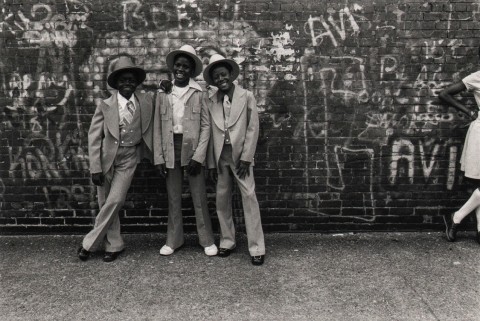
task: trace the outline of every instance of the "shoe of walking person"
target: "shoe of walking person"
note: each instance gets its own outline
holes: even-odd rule
[[[458,230],[459,224],[454,223],[453,220],[453,215],[455,214],[450,214],[452,215],[448,215],[444,216],[444,220],[446,231],[445,229],[447,240],[450,242],[454,242],[456,239],[456,235]]]

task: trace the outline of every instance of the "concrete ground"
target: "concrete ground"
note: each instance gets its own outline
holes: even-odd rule
[[[458,242],[448,244],[441,233],[303,234],[266,234],[267,256],[264,266],[251,266],[244,235],[239,235],[237,249],[229,258],[207,257],[196,243],[196,235],[188,235],[185,247],[169,257],[161,257],[157,252],[165,240],[164,234],[126,235],[127,250],[113,263],[104,263],[100,252],[83,263],[76,258],[76,251],[82,236],[0,236],[0,320],[369,320],[480,320],[480,245],[475,242],[473,232],[460,233]]]

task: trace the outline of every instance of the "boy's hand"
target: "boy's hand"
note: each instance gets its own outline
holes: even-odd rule
[[[201,168],[202,164],[192,159],[191,159],[186,169],[187,174],[194,176],[198,175],[201,171]]]
[[[171,93],[173,87],[173,83],[169,80],[161,80],[159,86],[164,92],[168,94]]]
[[[475,111],[471,111],[470,114],[470,116],[472,120],[476,120],[478,117],[478,112],[474,110]]]
[[[237,175],[238,175],[240,179],[244,179],[247,176],[249,176],[249,171],[251,162],[241,160],[237,168]]]
[[[164,162],[163,164],[159,164],[155,166],[161,177],[166,178],[167,171],[166,169],[166,165]]]
[[[92,173],[91,175],[91,179],[94,185],[98,186],[102,186],[104,183],[104,177],[103,173]]]
[[[209,169],[208,172],[209,179],[211,180],[215,183],[217,183],[218,179],[218,175],[217,170],[216,168],[211,168],[213,169]]]

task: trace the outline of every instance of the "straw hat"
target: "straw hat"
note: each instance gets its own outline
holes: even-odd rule
[[[107,78],[107,82],[109,86],[115,89],[119,89],[116,86],[116,80],[120,73],[127,71],[133,73],[140,84],[145,80],[146,74],[145,70],[139,67],[135,66],[130,58],[126,56],[122,56],[113,62],[112,71]]]
[[[209,63],[203,72],[203,77],[206,82],[210,85],[215,85],[210,75],[212,68],[219,64],[226,64],[230,66],[231,68],[231,81],[233,81],[238,77],[240,70],[239,66],[234,60],[228,59],[219,54],[213,54],[210,58]]]
[[[186,55],[190,57],[194,60],[195,64],[195,69],[193,74],[192,79],[202,73],[203,67],[202,61],[200,59],[197,55],[195,49],[190,45],[183,45],[180,49],[174,50],[168,53],[166,57],[166,63],[168,68],[172,71],[173,71],[173,67],[175,59],[176,56],[180,54]]]

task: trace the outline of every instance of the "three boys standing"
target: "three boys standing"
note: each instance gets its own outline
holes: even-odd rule
[[[135,92],[135,88],[145,79],[145,72],[131,72],[140,69],[131,65],[115,68],[108,78],[109,85],[119,91],[97,107],[89,133],[90,170],[94,184],[99,185],[98,192],[100,211],[96,219],[94,228],[86,237],[78,253],[79,259],[86,260],[91,250],[96,248],[103,242],[106,250],[104,260],[113,261],[123,249],[118,212],[123,204],[137,163],[142,157],[141,147],[146,146],[148,157],[153,153],[153,161],[162,176],[166,178],[169,210],[167,240],[159,253],[163,255],[170,255],[183,244],[183,233],[181,203],[183,172],[187,173],[195,212],[199,242],[207,255],[228,256],[235,248],[235,231],[232,212],[232,197],[233,179],[238,184],[242,197],[249,251],[253,265],[260,265],[264,263],[265,247],[258,202],[256,197],[253,173],[254,157],[259,131],[258,112],[255,99],[251,92],[233,84],[239,73],[239,67],[236,62],[216,54],[210,58],[210,62],[202,74],[207,84],[218,87],[218,91],[209,96],[193,79],[202,72],[203,66],[193,47],[186,45],[167,54],[167,64],[174,77],[172,93],[159,89],[152,111],[152,100],[144,99],[145,95]],[[216,205],[220,228],[220,245],[218,249],[214,243],[212,228],[207,203],[204,169],[205,164],[216,181]],[[121,85],[125,74],[130,74],[136,83],[126,92]],[[123,144],[127,136],[129,146],[136,154],[128,157],[116,144]],[[133,102],[139,115],[128,116],[129,105],[124,100]],[[125,159],[129,159],[128,173],[121,169]],[[128,136],[116,135],[118,129]],[[122,115],[128,117],[127,122],[123,121]],[[98,179],[99,172],[102,180]],[[108,122],[106,115],[110,115]],[[149,121],[153,117],[153,123]]]

